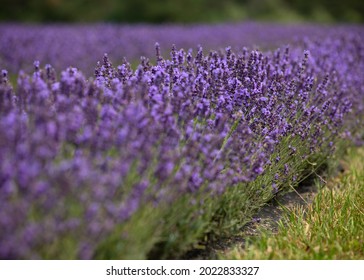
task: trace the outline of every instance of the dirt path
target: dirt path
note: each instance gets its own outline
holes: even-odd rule
[[[317,192],[317,188],[311,179],[304,184],[300,185],[296,190],[288,193],[278,195],[258,211],[253,220],[244,226],[241,230],[241,235],[219,240],[205,244],[201,244],[206,248],[202,249],[194,249],[186,253],[183,259],[216,259],[219,252],[221,253],[234,245],[238,245],[243,246],[247,237],[257,236],[260,234],[256,227],[263,225],[268,231],[276,232],[278,227],[277,223],[281,218],[284,212],[282,209],[281,205],[289,208],[293,206],[301,205],[303,206],[308,204],[306,203],[311,203],[313,198]]]

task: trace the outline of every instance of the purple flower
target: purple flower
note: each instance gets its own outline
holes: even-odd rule
[[[213,27],[197,26],[193,31],[176,26],[164,27],[162,34],[159,27],[146,26],[123,27],[96,25],[93,29],[62,26],[42,27],[0,26],[0,55],[2,63],[9,66],[9,72],[2,70],[0,80],[0,227],[0,258],[37,258],[48,257],[46,248],[65,249],[54,240],[64,240],[76,245],[79,258],[93,258],[110,236],[116,236],[120,244],[134,239],[132,220],[144,215],[144,210],[164,209],[182,203],[180,198],[186,198],[186,207],[194,208],[191,222],[162,220],[169,215],[155,213],[161,233],[182,236],[178,230],[189,230],[189,226],[206,225],[206,207],[218,207],[219,203],[211,203],[211,197],[217,201],[227,188],[243,188],[259,176],[275,195],[287,181],[301,178],[300,170],[310,158],[331,156],[337,142],[343,139],[355,140],[363,121],[355,116],[363,115],[363,80],[361,75],[364,71],[362,30],[352,27],[332,28],[265,27],[269,35],[259,39],[261,24],[243,25],[225,24]],[[272,53],[240,48],[242,40],[248,44],[269,44],[290,38],[292,34],[307,34],[309,38]],[[124,59],[119,66],[113,66],[112,59],[120,59],[120,48],[131,61],[142,56],[136,68]],[[8,77],[23,67],[14,88]],[[172,45],[169,58],[163,58],[165,51],[159,46]],[[222,43],[231,47],[207,53],[203,50],[221,48]],[[39,61],[51,63],[56,67],[42,67]],[[104,54],[101,60],[95,65],[94,57]],[[185,48],[204,43],[195,50]],[[37,61],[27,69],[27,61]],[[148,226],[148,221],[136,221],[141,224]],[[187,228],[180,229],[180,224],[185,224]],[[203,233],[204,228],[193,229]]]

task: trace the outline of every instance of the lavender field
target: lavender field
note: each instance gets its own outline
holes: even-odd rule
[[[0,24],[0,259],[124,259],[179,258],[203,239],[233,234],[252,219],[256,210],[279,193],[288,191],[321,168],[335,155],[349,146],[363,142],[364,86],[364,30],[362,26],[346,25],[337,26],[283,25],[251,22],[247,23],[184,26],[180,25],[40,25]]]

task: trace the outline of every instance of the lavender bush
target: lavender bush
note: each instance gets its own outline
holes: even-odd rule
[[[235,52],[229,47],[224,50],[205,52],[201,46],[194,51],[172,47],[169,60],[164,58],[160,46],[156,43],[154,59],[143,57],[135,70],[126,60],[115,68],[107,55],[97,64],[93,78],[87,79],[78,68],[70,67],[59,73],[50,65],[42,66],[35,60],[33,73],[19,72],[16,86],[11,85],[7,70],[1,71],[0,88],[0,259],[57,258],[65,259],[116,258],[146,258],[150,252],[157,252],[160,257],[177,256],[199,240],[207,232],[218,234],[233,230],[250,220],[253,211],[280,191],[295,185],[326,161],[340,141],[352,139],[362,124],[363,98],[364,46],[360,30],[344,28],[335,36],[325,37],[318,41],[313,38],[303,40],[302,44],[265,52],[244,48]],[[15,53],[3,52],[4,63],[21,67],[24,59]],[[42,60],[71,64],[72,56],[57,60],[41,51]],[[117,49],[117,41],[109,40],[106,46]],[[8,40],[6,52],[15,41]],[[39,39],[40,49],[48,44]]]

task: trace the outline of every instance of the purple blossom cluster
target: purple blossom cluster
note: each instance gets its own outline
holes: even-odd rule
[[[11,85],[7,71],[2,70],[0,81],[0,259],[35,258],[55,258],[52,248],[71,243],[69,258],[93,258],[98,245],[119,226],[126,222],[144,205],[172,204],[184,195],[204,194],[208,197],[221,195],[229,187],[242,187],[274,166],[279,166],[272,182],[272,191],[279,190],[273,181],[298,176],[289,161],[281,162],[288,148],[289,158],[294,158],[299,148],[294,141],[283,151],[279,144],[285,139],[299,139],[309,152],[303,156],[302,160],[331,148],[344,131],[353,129],[353,124],[348,122],[350,116],[363,113],[364,71],[364,52],[363,37],[354,32],[318,41],[307,40],[302,47],[284,48],[265,53],[245,48],[236,53],[229,47],[221,51],[211,51],[205,54],[201,46],[195,51],[172,47],[169,60],[162,57],[159,44],[155,44],[155,64],[143,56],[135,71],[127,61],[114,68],[107,54],[97,65],[93,77],[88,79],[76,68],[70,67],[58,74],[52,66],[34,62],[34,72],[30,75],[22,71],[18,75],[16,88]]]

